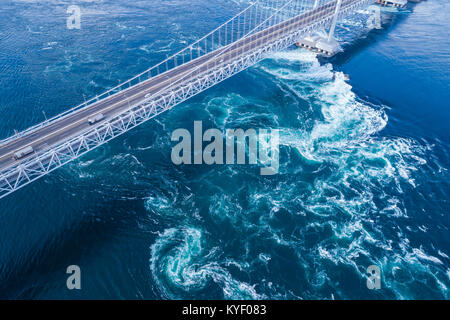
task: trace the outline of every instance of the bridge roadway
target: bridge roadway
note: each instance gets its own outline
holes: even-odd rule
[[[4,172],[26,160],[27,158],[16,161],[13,157],[14,153],[28,146],[32,146],[36,153],[40,153],[53,147],[62,144],[70,138],[81,134],[95,127],[88,124],[88,119],[100,113],[104,114],[106,120],[125,111],[130,107],[144,100],[148,94],[153,95],[165,90],[169,91],[173,87],[187,80],[195,73],[200,73],[210,70],[211,66],[225,64],[256,49],[274,41],[282,35],[286,35],[295,28],[300,29],[333,14],[335,10],[336,0],[295,17],[244,39],[239,40],[227,47],[218,49],[203,56],[172,69],[166,72],[92,104],[75,111],[23,136],[19,137],[0,147],[0,172]],[[343,0],[341,9],[353,4],[356,0]],[[33,154],[27,157],[32,158]]]

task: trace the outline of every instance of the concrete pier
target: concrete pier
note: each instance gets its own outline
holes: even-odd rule
[[[305,48],[309,50],[328,57],[331,57],[338,53],[342,51],[342,49],[338,42],[333,38],[329,39],[325,37],[316,35],[318,36],[308,36],[299,40],[296,44],[299,47]]]
[[[406,5],[408,1],[409,0],[377,0],[377,3],[381,5],[382,6],[388,6],[400,8],[404,8]]]
[[[298,41],[297,45],[319,53],[320,54],[330,57],[334,55],[342,50],[338,42],[334,38],[334,34],[338,18],[338,14],[342,4],[342,0],[338,0],[336,4],[335,11],[328,35],[327,37],[319,36],[314,37],[308,36]]]

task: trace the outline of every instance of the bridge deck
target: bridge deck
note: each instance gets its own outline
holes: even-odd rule
[[[298,30],[332,15],[335,9],[336,2],[332,2],[302,14],[296,17],[240,40],[224,48],[219,49],[143,82],[114,95],[75,111],[40,128],[35,131],[11,141],[0,148],[0,173],[18,165],[28,158],[16,161],[13,157],[14,153],[28,146],[32,146],[36,153],[40,153],[53,147],[62,144],[70,138],[81,134],[95,127],[88,124],[88,119],[100,113],[104,114],[106,120],[125,111],[134,105],[144,100],[147,95],[154,95],[162,91],[169,91],[175,86],[188,79],[195,73],[201,73],[210,70],[211,66],[224,65],[231,61],[271,42],[294,29]],[[341,6],[351,5],[354,0],[344,0]],[[30,154],[29,158],[35,156]]]

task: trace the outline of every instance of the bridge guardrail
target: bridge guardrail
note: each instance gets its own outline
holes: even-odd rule
[[[119,94],[130,88],[154,77],[159,76],[174,68],[185,63],[201,57],[219,48],[224,47],[248,35],[252,25],[257,25],[260,20],[269,15],[272,10],[278,12],[280,8],[294,0],[281,1],[261,0],[257,0],[242,11],[212,31],[195,42],[141,73],[114,87],[84,102],[57,115],[37,124],[4,139],[0,140],[0,147],[6,145],[16,139],[31,133],[60,119],[75,111],[85,108],[99,101]],[[323,2],[331,1],[333,0],[319,0]],[[253,16],[254,20],[250,20]]]
[[[42,176],[60,167],[67,162],[77,158],[86,152],[74,154],[73,150],[65,150],[64,146],[71,143],[70,141],[81,141],[87,136],[100,138],[98,128],[94,128],[86,132],[79,133],[75,138],[63,141],[59,144],[54,146],[49,150],[39,154],[3,172],[0,172],[0,199],[6,195],[28,184]],[[105,125],[113,121],[117,121],[117,126],[110,126],[109,133],[123,125],[125,132],[138,125],[137,116],[145,120],[139,120],[139,124],[143,122],[181,102],[189,98],[184,90],[187,86],[186,82],[191,80],[199,83],[203,81],[197,78],[200,74],[203,78],[208,73],[217,80],[208,80],[209,84],[200,84],[201,90],[210,87],[216,83],[224,80],[224,77],[220,78],[216,75],[218,66],[222,69],[229,68],[226,66],[223,67],[219,64],[214,64],[214,68],[195,74],[189,71],[190,78],[181,77],[179,87],[174,90],[178,92],[176,98],[173,98],[174,94],[172,85],[178,83],[174,81],[164,94],[160,91],[155,93],[151,98],[147,98],[128,108],[115,115],[113,119],[108,120]],[[303,27],[301,32],[296,28],[300,26],[297,19],[296,26],[292,25],[286,27],[287,22],[283,24],[283,28],[279,27],[281,25],[271,25],[277,28],[267,43],[264,44],[262,51],[266,50],[279,50],[287,47],[291,43],[295,42],[295,38],[308,32],[313,29],[313,25],[320,26],[324,26],[326,22],[330,20],[332,3],[336,3],[338,0],[328,0],[324,6],[320,6],[301,19],[305,22],[309,21],[314,22],[307,28]],[[246,40],[250,41],[247,45],[251,49],[246,51],[246,55],[257,55],[253,53],[262,50],[256,50],[261,43],[256,42],[249,37],[257,30],[266,31],[266,29],[260,30],[259,28],[265,25],[266,20],[262,20],[260,24],[251,29],[247,33]],[[342,11],[339,15],[344,15],[373,0],[342,0]],[[59,164],[54,161],[53,166],[42,163],[41,160],[49,157],[49,155],[61,156],[71,160],[63,161],[58,158]],[[105,137],[94,143],[93,149],[115,137],[106,139],[109,130],[105,130]],[[243,62],[248,57],[232,55],[241,65],[248,65],[244,69],[249,66],[249,61]],[[135,123],[125,125],[122,120],[128,116],[129,121]],[[231,48],[228,44],[220,54],[224,53]],[[149,101],[159,94],[155,100],[164,101],[161,107],[162,102]],[[262,59],[261,57],[248,59],[256,62]],[[240,71],[233,70],[228,73],[234,74]],[[236,65],[236,60],[232,63],[229,64]],[[285,7],[281,7],[277,12],[282,10]],[[267,46],[272,47],[272,49],[267,49]],[[283,45],[278,43],[283,41]],[[87,151],[92,150],[87,147]],[[288,3],[295,1],[291,0]]]

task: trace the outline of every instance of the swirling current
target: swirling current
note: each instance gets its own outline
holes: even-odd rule
[[[368,10],[364,10],[340,23],[336,35],[345,50],[332,59],[325,59],[295,46],[271,56],[255,66],[180,105],[0,202],[0,298],[250,299],[448,299],[450,282],[449,203],[449,72],[448,3],[431,0],[400,10],[384,10],[382,30],[367,27]],[[80,33],[65,31],[65,2],[14,1],[0,2],[0,136],[11,134],[11,128],[24,128],[41,120],[42,111],[51,116],[116,83],[148,67],[247,6],[247,1],[193,1],[189,9],[183,1],[135,1],[129,4],[116,0],[79,3],[87,11]],[[171,163],[172,133],[177,127],[192,130],[194,121],[203,121],[203,128],[278,128],[280,133],[280,170],[276,176],[261,176],[256,165],[175,165]],[[76,263],[83,271],[83,291],[67,291],[65,267]],[[381,267],[382,289],[367,290],[365,269],[372,264]]]

